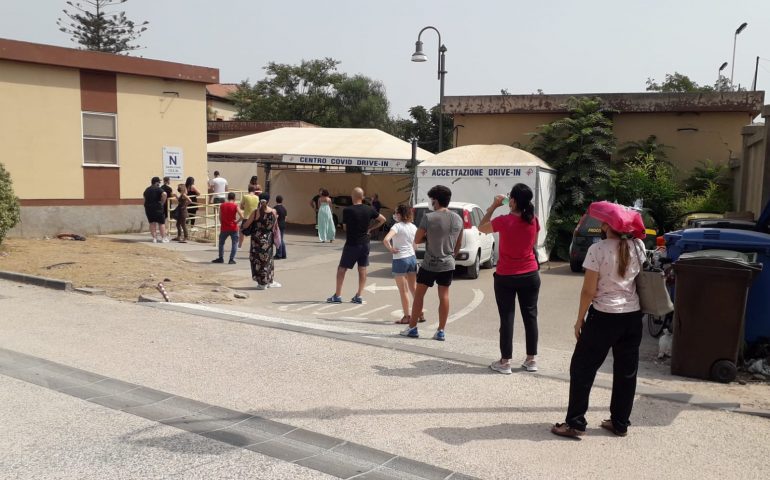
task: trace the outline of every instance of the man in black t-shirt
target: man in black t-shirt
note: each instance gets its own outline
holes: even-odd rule
[[[343,210],[343,217],[342,221],[346,231],[346,239],[336,276],[336,289],[334,295],[327,299],[328,303],[342,303],[341,293],[344,280],[347,270],[352,269],[357,263],[359,280],[357,294],[351,299],[352,303],[363,304],[361,295],[366,282],[366,275],[369,262],[369,236],[370,232],[377,229],[385,223],[385,217],[377,213],[371,206],[363,204],[364,194],[363,190],[357,186],[352,193],[353,204]],[[375,224],[370,223],[376,219]]]
[[[146,188],[143,194],[145,211],[149,224],[153,243],[159,242],[168,243],[165,230],[165,218],[163,214],[163,206],[166,202],[166,194],[160,186],[161,182],[159,177],[152,177],[150,186]]]

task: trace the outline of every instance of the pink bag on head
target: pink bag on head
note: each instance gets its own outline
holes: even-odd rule
[[[638,211],[628,207],[614,203],[605,201],[593,202],[589,207],[588,214],[597,219],[608,224],[613,230],[621,234],[631,234],[634,238],[643,239],[646,237],[645,228],[641,215]]]

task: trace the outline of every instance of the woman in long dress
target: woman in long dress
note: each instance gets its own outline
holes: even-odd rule
[[[268,198],[261,198],[258,209],[254,211],[244,225],[246,229],[253,223],[257,223],[251,237],[250,254],[249,258],[251,267],[252,277],[257,283],[257,290],[282,287],[279,283],[274,281],[274,241],[273,230],[277,220],[276,211],[268,206]]]
[[[332,242],[335,236],[336,230],[331,209],[332,200],[327,189],[323,189],[318,200],[318,215],[317,219],[318,225],[318,236],[320,242]]]

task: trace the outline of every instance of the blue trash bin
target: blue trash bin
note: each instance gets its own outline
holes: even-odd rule
[[[770,338],[770,234],[766,233],[729,229],[706,229],[696,228],[666,234],[667,244],[671,243],[667,253],[672,260],[676,260],[682,253],[715,249],[757,253],[757,262],[763,265],[762,271],[751,286],[747,302],[745,320],[745,340],[750,343],[757,341],[762,337]]]

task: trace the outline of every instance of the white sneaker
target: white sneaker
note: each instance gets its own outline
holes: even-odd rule
[[[153,237],[152,239],[152,243],[158,243],[158,242],[157,238]]]
[[[280,288],[283,286],[279,283],[275,281],[268,285],[267,284],[267,288]]]
[[[258,284],[256,287],[256,290],[264,290],[269,287],[265,285]]]
[[[521,364],[522,368],[526,370],[528,372],[537,372],[538,370],[538,366],[536,360],[526,360]]]
[[[170,241],[169,237],[165,237],[162,239],[162,243],[169,243]]]
[[[506,363],[503,363],[499,360],[489,365],[489,368],[493,370],[502,374],[512,374],[512,370],[511,367],[510,362]]]

